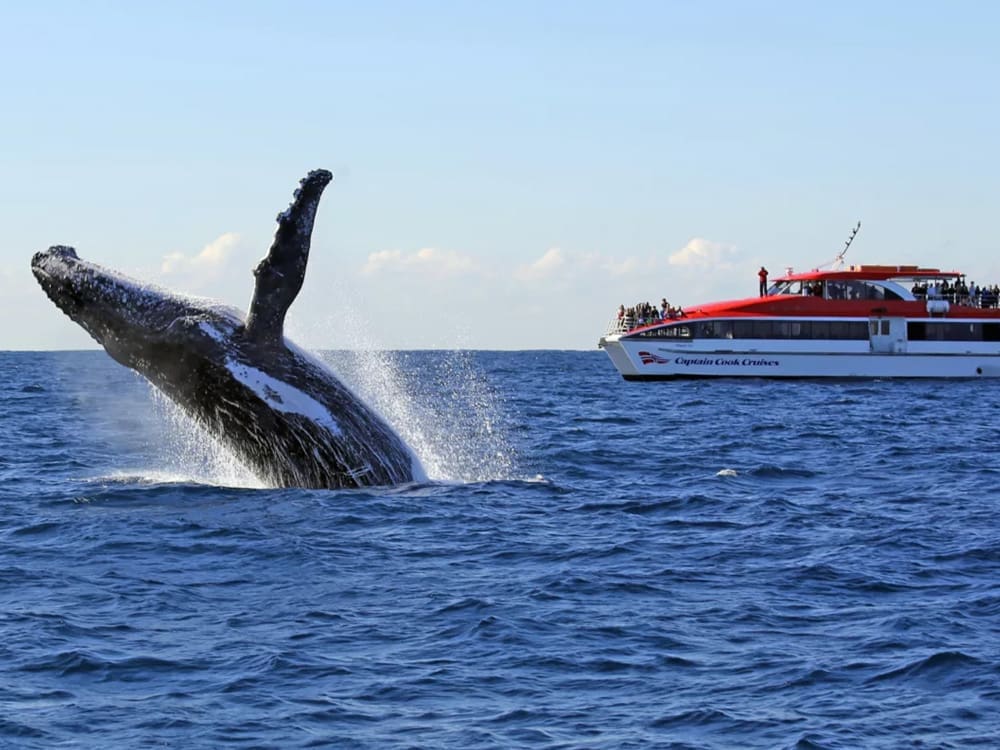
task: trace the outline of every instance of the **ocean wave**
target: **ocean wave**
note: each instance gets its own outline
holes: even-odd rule
[[[789,479],[807,479],[819,476],[819,472],[803,468],[787,468],[772,464],[764,464],[751,469],[748,473],[755,477],[766,478]]]
[[[907,682],[914,681],[931,682],[944,685],[968,681],[970,672],[981,664],[979,660],[960,651],[940,651],[925,657],[911,661],[901,666],[878,674],[870,678],[868,682]]]
[[[996,567],[1000,520],[993,509],[995,428],[989,415],[957,420],[961,437],[938,451],[928,413],[990,398],[991,384],[683,382],[637,387],[619,380],[602,353],[478,353],[496,410],[474,408],[450,418],[449,378],[421,379],[437,352],[410,352],[396,357],[417,387],[408,398],[432,398],[438,438],[453,445],[490,428],[504,433],[493,446],[517,445],[514,465],[475,449],[439,455],[448,478],[387,488],[329,492],[243,487],[186,467],[161,449],[148,388],[101,353],[5,356],[19,366],[7,372],[0,463],[0,701],[7,710],[0,745],[35,750],[51,747],[411,747],[854,748],[924,744],[930,747],[988,746],[999,733]],[[47,391],[20,393],[34,382]]]

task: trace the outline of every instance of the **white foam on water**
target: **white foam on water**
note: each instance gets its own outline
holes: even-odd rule
[[[201,427],[178,406],[153,386],[149,385],[155,415],[161,431],[157,438],[157,447],[162,463],[149,477],[157,481],[185,481],[195,483],[238,488],[262,489],[270,486],[247,468],[212,435]]]
[[[133,470],[122,469],[114,471],[107,475],[91,478],[84,481],[103,484],[142,485],[183,484],[203,484],[207,486],[218,486],[217,482],[196,480],[190,476],[190,472],[180,472],[168,470],[148,469],[137,468]]]

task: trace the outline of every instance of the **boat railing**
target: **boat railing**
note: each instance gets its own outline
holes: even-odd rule
[[[678,308],[672,311],[665,317],[637,318],[629,314],[625,314],[624,317],[613,317],[608,324],[605,335],[625,334],[635,329],[640,327],[682,318],[686,315],[682,309]]]
[[[605,335],[626,334],[634,324],[630,316],[620,317],[615,316],[609,321]]]
[[[990,290],[984,290],[974,295],[965,295],[950,293],[929,294],[922,291],[913,293],[914,299],[921,302],[930,301],[944,301],[952,305],[984,309],[997,307],[998,296]]]

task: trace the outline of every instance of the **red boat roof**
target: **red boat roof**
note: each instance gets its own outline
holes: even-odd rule
[[[925,299],[834,299],[806,294],[777,293],[769,295],[726,300],[684,306],[681,315],[629,329],[629,333],[690,320],[721,317],[732,318],[758,318],[781,317],[851,318],[877,316],[897,316],[922,320],[931,314]],[[773,283],[788,282],[840,281],[906,281],[955,280],[964,278],[965,274],[957,270],[945,271],[913,265],[876,265],[864,264],[833,270],[813,270],[801,273],[790,272],[773,280]],[[948,319],[1000,320],[1000,309],[959,303],[950,305],[944,314]]]
[[[851,265],[846,268],[833,270],[824,270],[814,269],[808,272],[796,273],[788,273],[774,281],[811,281],[834,280],[875,280],[908,279],[906,280],[957,278],[963,277],[964,273],[957,271],[944,271],[934,268],[923,268],[916,265]]]

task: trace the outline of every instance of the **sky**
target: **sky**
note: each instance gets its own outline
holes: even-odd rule
[[[285,326],[289,337],[310,348],[592,349],[619,305],[666,298],[677,306],[756,294],[758,268],[807,270],[834,260],[857,221],[863,222],[846,262],[912,264],[961,270],[978,283],[1000,283],[1000,138],[1000,4],[991,2],[718,2],[429,2],[13,2],[0,0],[0,228],[0,350],[91,349],[97,344],[49,302],[29,272],[31,254],[55,244],[74,245],[81,257],[174,290],[220,299],[246,310],[252,291],[251,269],[267,252],[279,213],[306,171],[323,166],[336,174],[319,208],[306,282]]]

